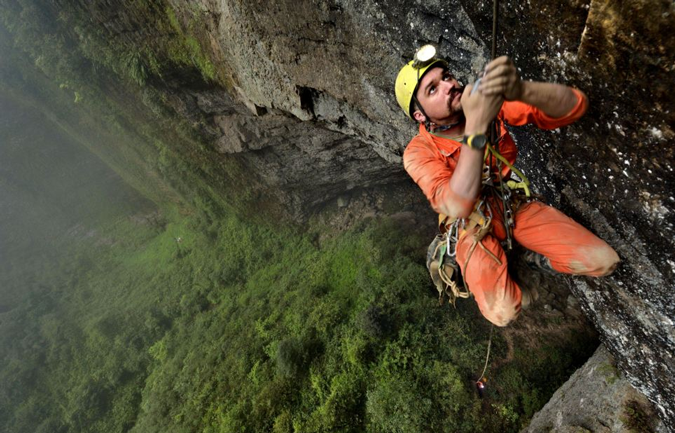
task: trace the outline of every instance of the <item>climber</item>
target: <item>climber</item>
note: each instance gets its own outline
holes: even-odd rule
[[[530,251],[530,257],[538,260],[541,267],[556,272],[597,277],[609,275],[619,263],[619,256],[608,244],[559,211],[531,198],[526,179],[513,165],[518,151],[504,124],[518,126],[533,123],[542,129],[553,129],[568,125],[580,118],[587,109],[587,98],[581,91],[559,84],[521,81],[513,62],[506,56],[496,58],[487,65],[479,81],[463,88],[450,73],[448,62],[435,57],[435,48],[426,45],[399,72],[395,85],[397,101],[407,116],[419,123],[419,134],[410,141],[403,155],[404,168],[422,190],[439,217],[439,228],[446,233],[456,233],[454,251],[447,250],[449,255],[455,254],[463,279],[483,315],[496,326],[505,326],[517,317],[522,307],[532,301],[532,296],[509,277],[503,243],[510,249],[511,238]],[[496,143],[490,143],[488,131],[494,119],[496,127]],[[514,182],[509,180],[514,171],[522,178]]]

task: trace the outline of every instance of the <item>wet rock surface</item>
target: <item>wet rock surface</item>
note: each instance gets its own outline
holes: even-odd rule
[[[532,130],[517,134],[520,151],[519,163],[549,201],[599,235],[617,250],[623,262],[613,276],[601,280],[575,278],[572,290],[583,310],[600,332],[601,338],[629,382],[653,401],[666,426],[675,426],[675,404],[673,382],[675,343],[673,321],[675,314],[672,303],[674,268],[673,250],[674,199],[673,152],[672,147],[674,116],[672,99],[665,95],[661,86],[675,84],[673,70],[674,40],[661,36],[674,30],[675,12],[672,2],[623,1],[619,2],[591,1],[551,5],[534,1],[529,6],[511,4],[503,9],[504,21],[521,25],[502,25],[505,50],[516,59],[524,77],[540,80],[566,82],[588,93],[591,105],[585,117],[575,125],[550,134]],[[466,4],[467,9],[484,37],[488,31],[486,10]],[[547,29],[537,36],[531,29]]]

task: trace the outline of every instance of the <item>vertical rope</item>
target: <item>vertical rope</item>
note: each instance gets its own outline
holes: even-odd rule
[[[510,203],[508,203],[504,196],[504,191],[501,162],[498,158],[496,162],[500,182],[499,183],[499,188],[502,199],[504,222],[506,233],[507,250],[511,250],[512,246],[512,233],[506,220],[507,210],[508,205],[510,210]],[[493,0],[493,15],[492,38],[492,59],[496,59],[497,37],[498,9],[498,0]],[[498,132],[499,125],[496,119],[491,123],[490,132],[490,141],[493,145],[495,150],[499,153],[499,143]]]
[[[498,21],[497,17],[498,11],[498,0],[493,0],[493,14],[492,35],[491,58],[493,61],[496,57],[497,43],[497,25]],[[496,122],[493,122],[490,133],[490,142],[497,147],[496,139],[497,137],[497,130]]]
[[[493,61],[496,57],[497,23],[498,3],[498,0],[493,0],[493,15],[492,38],[492,50],[491,55]],[[483,378],[488,366],[492,339],[493,337],[494,325],[491,324],[490,334],[487,349],[485,364],[482,372],[478,378],[478,382],[482,381]],[[497,124],[496,120],[491,123],[490,137],[490,141],[497,150],[498,148],[498,144],[496,140],[497,136]],[[498,160],[498,167],[500,179],[501,181],[501,165]],[[502,182],[500,182],[500,188],[502,188]],[[506,202],[502,204],[506,207]],[[503,196],[503,188],[502,190],[502,198]]]
[[[491,325],[489,341],[488,343],[487,354],[484,368],[478,379],[479,381],[482,380],[487,369],[490,352],[491,347],[491,343],[493,335],[494,326],[493,324]]]
[[[492,47],[491,54],[493,61],[496,57],[496,50],[497,46],[496,41],[497,31],[497,27],[498,19],[497,21],[498,5],[498,0],[493,0],[493,15],[492,38]]]

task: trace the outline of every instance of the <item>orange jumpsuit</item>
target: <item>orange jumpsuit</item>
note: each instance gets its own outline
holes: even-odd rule
[[[536,201],[521,205],[515,212],[513,238],[524,247],[547,257],[555,270],[564,273],[592,276],[602,276],[611,273],[619,261],[618,255],[609,245],[560,211]],[[463,235],[456,246],[457,259],[466,283],[484,316],[497,326],[505,326],[519,314],[521,306],[521,290],[508,274],[506,257],[500,243],[505,239],[505,228],[498,212],[494,212],[491,232],[481,240],[483,245],[501,261],[500,265],[481,248],[475,248],[465,269],[466,257],[473,241],[470,232]],[[431,135],[421,123],[418,135],[413,138],[404,152],[403,159],[405,169],[422,190],[436,212],[442,213],[443,204],[449,200],[463,201],[449,190],[449,182],[456,166],[462,147],[461,143],[450,139]],[[505,102],[498,116],[500,128],[499,152],[512,164],[516,163],[517,149],[503,122],[516,126],[532,123],[543,129],[553,129],[567,125],[579,119],[587,109],[587,101],[583,93],[574,90],[578,100],[574,108],[567,114],[559,118],[552,118],[535,107],[517,101]],[[475,200],[464,200],[463,207],[473,208]],[[509,169],[505,164],[502,168],[504,177],[508,179]],[[497,167],[493,164],[491,171],[497,175]]]

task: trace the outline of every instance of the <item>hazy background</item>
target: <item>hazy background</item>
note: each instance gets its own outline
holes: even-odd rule
[[[16,100],[0,91],[0,311],[9,310],[34,289],[42,274],[53,271],[61,261],[67,260],[71,246],[79,242],[90,241],[104,245],[115,241],[102,237],[99,229],[136,214],[153,211],[154,205],[129,186],[109,167],[34,106]]]

